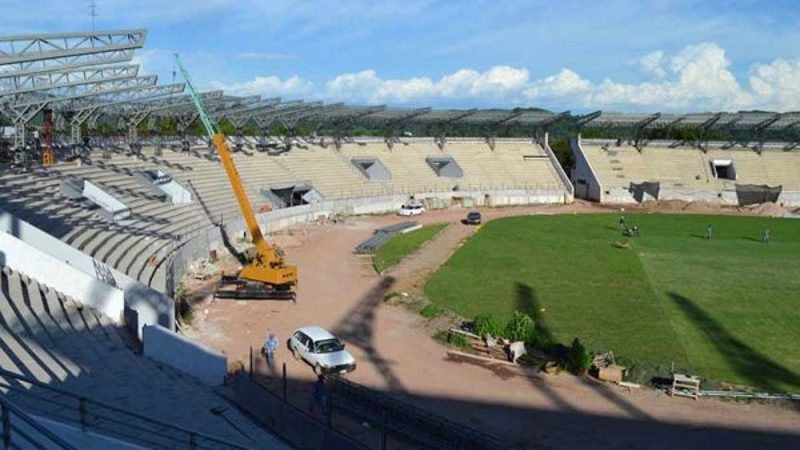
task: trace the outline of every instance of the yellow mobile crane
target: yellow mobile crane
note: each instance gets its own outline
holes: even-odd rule
[[[297,267],[292,265],[286,265],[280,252],[265,241],[255,217],[240,176],[233,162],[224,134],[216,130],[186,71],[180,62],[179,57],[175,53],[175,62],[186,83],[190,95],[197,109],[202,123],[209,137],[213,142],[219,155],[244,218],[256,251],[255,258],[241,269],[236,276],[223,276],[220,287],[215,294],[220,298],[265,299],[294,299],[295,295],[293,288],[297,283]]]

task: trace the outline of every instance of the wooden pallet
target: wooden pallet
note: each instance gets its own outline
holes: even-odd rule
[[[682,396],[697,399],[699,395],[700,385],[700,378],[696,376],[675,373],[677,374],[673,374],[673,382],[670,391],[670,396]]]

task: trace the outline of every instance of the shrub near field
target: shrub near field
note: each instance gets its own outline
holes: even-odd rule
[[[430,279],[424,291],[434,303],[468,317],[489,313],[507,321],[516,309],[534,316],[539,333],[566,344],[578,336],[589,349],[610,350],[638,362],[689,367],[707,379],[750,385],[769,390],[800,392],[800,220],[720,216],[670,215],[626,215],[628,225],[638,224],[642,230],[640,238],[630,238],[630,249],[617,249],[613,244],[623,238],[617,226],[619,215],[566,215],[510,218],[489,222]],[[772,241],[765,245],[760,239],[763,227],[769,227]],[[708,223],[715,225],[712,240],[703,239]]]

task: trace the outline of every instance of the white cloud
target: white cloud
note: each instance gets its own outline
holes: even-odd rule
[[[495,66],[484,72],[479,72],[472,69],[462,69],[442,77],[436,81],[427,77],[415,77],[403,79],[381,79],[375,70],[366,70],[339,75],[326,83],[326,96],[338,99],[367,101],[372,102],[406,102],[445,98],[504,98],[513,93],[517,93],[527,85],[529,78],[528,70],[506,66]]]
[[[314,84],[295,75],[285,79],[274,76],[262,77],[258,76],[249,81],[230,84],[225,84],[218,81],[213,81],[209,84],[212,89],[222,89],[227,93],[233,95],[261,95],[265,97],[282,96],[282,95],[297,96],[310,95]]]
[[[583,79],[574,71],[567,69],[563,69],[558,73],[533,82],[525,92],[526,96],[532,99],[552,99],[586,93],[591,89],[591,83],[587,80]]]
[[[531,101],[554,100],[563,105],[599,108],[669,111],[735,110],[752,108],[785,109],[787,105],[778,103],[753,90],[747,90],[740,85],[730,69],[730,63],[723,49],[711,42],[688,46],[673,56],[668,56],[659,51],[652,52],[637,60],[637,64],[652,76],[650,80],[635,84],[627,84],[608,79],[595,83],[582,79],[577,73],[564,69],[560,74],[535,81],[526,93]],[[759,78],[764,90],[776,83],[775,77],[767,74],[781,72],[781,79],[789,83],[787,70],[779,68],[768,69],[765,65]]]
[[[779,59],[769,64],[756,64],[753,68],[749,81],[752,93],[765,104],[772,105],[778,110],[791,111],[800,110],[800,59],[790,60]]]
[[[747,85],[739,83],[730,68],[731,64],[722,48],[712,42],[688,46],[672,55],[659,51],[652,52],[634,61],[650,76],[640,83],[623,83],[611,78],[595,81],[583,77],[576,71],[565,68],[551,75],[533,79],[525,68],[500,65],[481,72],[470,68],[460,69],[436,79],[425,76],[390,79],[384,78],[374,69],[340,74],[319,85],[295,75],[287,78],[260,76],[249,81],[230,84],[211,82],[209,87],[224,90],[235,95],[253,95],[299,97],[356,103],[415,104],[446,104],[454,101],[481,106],[515,107],[520,104],[558,109],[601,109],[625,111],[734,111],[744,109],[761,109],[783,111],[800,109],[800,60],[779,59],[767,64],[753,65]],[[147,66],[149,57],[144,57],[143,62]]]
[[[524,98],[532,106],[542,106],[552,108],[570,108],[663,111],[731,111],[756,108],[782,111],[800,109],[800,60],[777,60],[769,64],[758,64],[753,67],[748,86],[740,85],[730,68],[731,64],[723,49],[714,43],[702,43],[688,46],[672,55],[659,51],[651,52],[634,61],[649,78],[639,83],[623,83],[610,78],[594,81],[584,78],[576,71],[565,68],[555,74],[532,80],[527,69],[507,66],[495,66],[483,72],[465,68],[443,76],[437,80],[427,77],[413,77],[401,79],[384,79],[373,69],[342,74],[327,82],[322,97],[353,102],[386,103],[423,103],[459,99],[474,100],[483,104],[508,105],[516,104],[518,98]]]
[[[635,60],[636,64],[644,73],[658,77],[664,77],[667,73],[663,67],[664,54],[663,51],[657,50],[659,51],[654,51]]]

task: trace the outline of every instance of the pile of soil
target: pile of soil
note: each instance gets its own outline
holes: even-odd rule
[[[763,217],[781,217],[789,213],[788,209],[784,207],[772,202],[768,202],[756,206],[749,210],[750,214]]]

